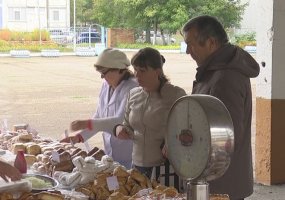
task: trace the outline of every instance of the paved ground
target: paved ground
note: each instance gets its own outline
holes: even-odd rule
[[[4,119],[8,119],[8,124],[11,129],[13,124],[28,123],[40,133],[41,135],[57,139],[61,138],[65,129],[68,129],[70,122],[77,119],[85,119],[91,116],[96,107],[98,94],[100,87],[102,81],[93,67],[97,57],[86,57],[64,56],[57,58],[44,58],[40,57],[24,58],[13,58],[0,56],[0,120]],[[187,54],[163,53],[166,59],[166,63],[164,69],[166,75],[170,78],[171,82],[182,87],[190,93],[193,79],[195,75],[195,64]],[[285,185],[270,186],[266,186],[255,184],[254,194],[246,200],[285,200]],[[102,142],[101,135],[97,134],[91,141],[91,145],[102,147]],[[252,80],[253,94],[255,94],[255,80]],[[253,132],[255,132],[255,115],[253,118]],[[130,58],[134,52],[127,52],[127,54]],[[254,146],[255,138],[253,134],[253,148]],[[255,97],[253,102],[255,107]]]

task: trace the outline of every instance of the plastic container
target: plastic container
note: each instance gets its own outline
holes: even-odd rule
[[[24,152],[21,150],[20,149],[17,153],[16,158],[14,164],[14,165],[22,174],[27,173],[27,163],[24,156]]]

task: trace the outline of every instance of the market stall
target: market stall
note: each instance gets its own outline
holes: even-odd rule
[[[12,199],[27,200],[61,200],[65,199],[118,200],[148,199],[197,200],[230,200],[226,194],[209,194],[207,180],[212,180],[222,175],[228,167],[230,161],[229,157],[233,147],[233,128],[229,117],[224,112],[223,106],[215,99],[210,102],[208,98],[182,97],[172,108],[169,118],[169,126],[166,141],[169,151],[169,160],[180,177],[188,180],[189,188],[184,193],[180,193],[172,186],[167,187],[154,179],[150,180],[136,169],[128,170],[110,157],[104,154],[104,150],[94,147],[89,152],[69,143],[61,143],[52,139],[42,137],[35,131],[30,131],[27,125],[15,125],[12,131],[5,131],[0,134],[1,155],[0,159],[13,165],[17,163],[18,158],[22,151],[27,168],[21,181],[13,182],[0,182],[0,200]],[[195,157],[193,152],[200,155]],[[220,117],[214,117],[216,113]],[[16,166],[23,166],[22,163]]]

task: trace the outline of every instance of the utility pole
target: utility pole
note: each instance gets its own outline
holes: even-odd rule
[[[74,8],[73,11],[73,17],[74,19],[73,20],[74,30],[73,45],[73,49],[75,53],[76,47],[76,0],[74,0],[73,3],[74,4],[73,7]]]
[[[47,30],[49,30],[49,0],[46,0],[46,9],[47,23]]]

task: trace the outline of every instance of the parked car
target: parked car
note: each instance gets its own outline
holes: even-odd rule
[[[101,42],[101,36],[99,32],[81,32],[79,35],[77,40],[76,43],[89,43],[89,41],[92,43],[96,43]]]
[[[56,43],[61,44],[66,44],[67,42],[67,38],[66,36],[61,29],[52,29],[54,30],[49,30],[50,35],[50,39]]]
[[[176,39],[167,34],[164,34],[164,38],[166,43],[168,44],[172,44],[176,42]],[[155,39],[156,37],[156,44],[161,45],[163,44],[163,41],[162,36],[160,32],[157,32]],[[146,40],[146,35],[145,30],[139,37],[137,40],[137,42],[145,42]],[[151,43],[155,42],[154,41],[154,31],[151,31],[150,34]]]

